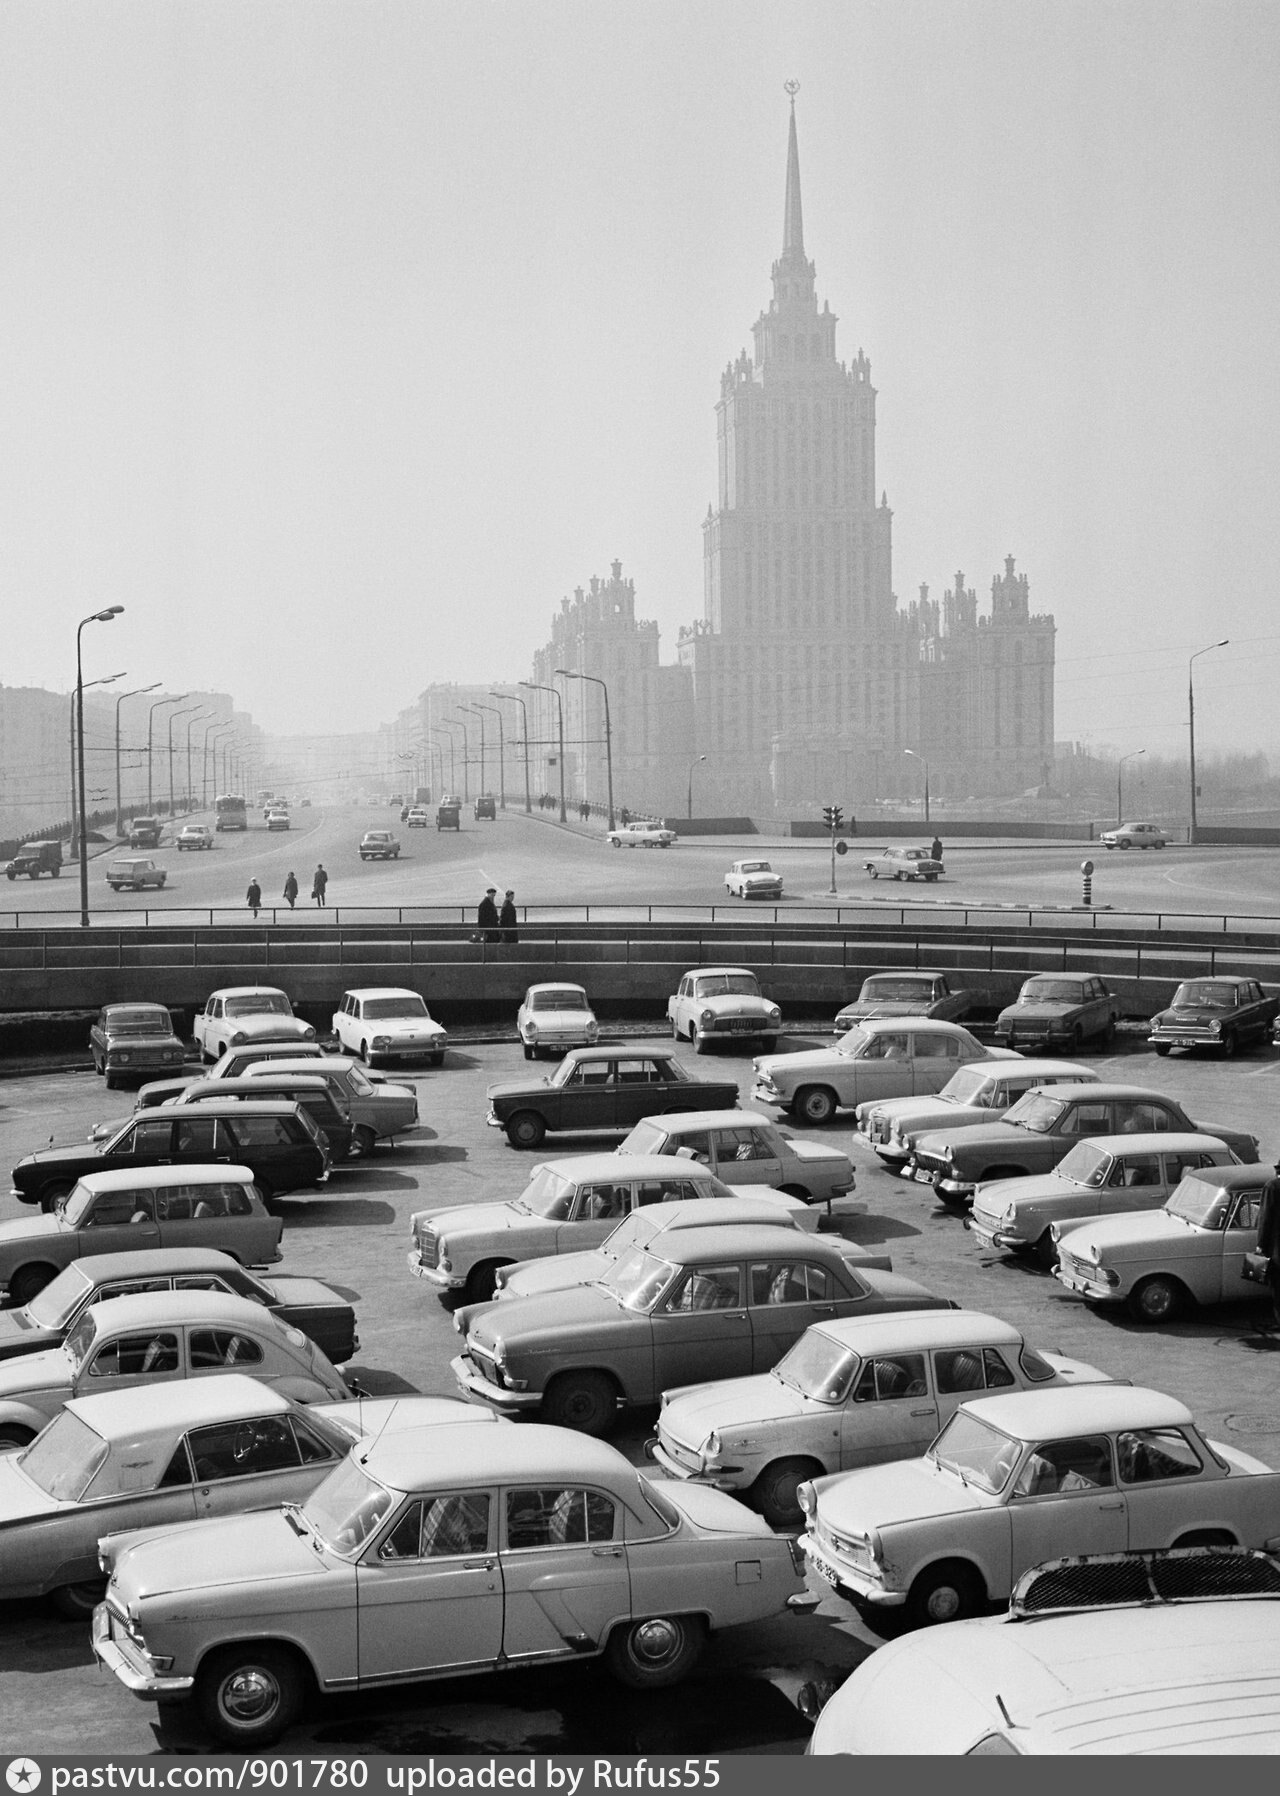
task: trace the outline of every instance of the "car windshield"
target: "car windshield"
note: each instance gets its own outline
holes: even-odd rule
[[[1051,1133],[1063,1114],[1067,1105],[1061,1100],[1033,1091],[1025,1094],[1005,1114],[1004,1122],[1016,1125],[1035,1133]]]
[[[50,1330],[63,1330],[91,1287],[91,1283],[75,1264],[64,1269],[30,1301],[26,1308],[27,1317],[37,1327]]]
[[[1194,1172],[1187,1172],[1166,1202],[1165,1208],[1168,1213],[1192,1225],[1209,1229],[1222,1228],[1231,1194],[1219,1185],[1199,1176]]]
[[[859,1053],[872,1038],[866,1031],[859,1027],[853,1027],[835,1043],[835,1052],[846,1058],[857,1058]]]
[[[225,1001],[225,1014],[230,1017],[260,1014],[292,1015],[289,999],[282,993],[265,992],[229,998]]]
[[[670,1137],[667,1129],[653,1121],[645,1120],[635,1124],[616,1151],[622,1153],[644,1155],[666,1153]]]
[[[325,1546],[344,1558],[353,1559],[398,1499],[394,1493],[375,1481],[349,1457],[316,1487],[302,1509],[303,1517]]]
[[[1072,1148],[1057,1167],[1055,1176],[1061,1177],[1081,1186],[1098,1187],[1104,1185],[1114,1161],[1114,1156],[1088,1141],[1082,1141]]]
[[[172,1022],[167,1012],[137,1010],[110,1014],[106,1021],[107,1031],[114,1036],[165,1034],[172,1034]]]
[[[71,1191],[58,1207],[59,1213],[64,1221],[72,1228],[78,1228],[88,1211],[94,1195],[91,1188],[81,1181]]]
[[[999,1492],[1006,1484],[1021,1454],[1021,1442],[959,1410],[943,1429],[927,1455],[941,1467],[960,1477],[963,1481],[991,1494]]]
[[[94,1307],[90,1305],[67,1336],[64,1346],[73,1370],[78,1372],[88,1355],[95,1341],[97,1329]]]
[[[19,1463],[24,1473],[47,1495],[58,1501],[76,1502],[81,1499],[107,1455],[107,1443],[76,1414],[63,1409],[20,1456]]]
[[[1180,984],[1173,1001],[1173,1007],[1193,1007],[1225,1010],[1236,1007],[1236,989],[1233,985],[1207,981],[1191,981]]]
[[[932,1000],[933,990],[932,981],[895,978],[875,979],[864,981],[860,1001],[919,1001],[928,1002]]]
[[[353,1065],[345,1071],[344,1080],[348,1090],[360,1096],[367,1097],[376,1093],[377,1088],[360,1067]]]
[[[618,1260],[612,1268],[598,1282],[599,1286],[611,1294],[623,1307],[638,1313],[650,1313],[678,1270],[675,1265],[660,1258],[645,1249],[637,1248]]]
[[[993,1101],[996,1089],[996,1082],[991,1076],[966,1067],[953,1075],[939,1095],[944,1100],[958,1104],[989,1107]]]
[[[537,992],[530,995],[529,1007],[536,1011],[579,1011],[588,1008],[585,991],[580,988],[561,988],[556,990]]]
[[[363,1014],[366,1019],[429,1018],[429,1013],[425,1003],[418,995],[392,998],[366,1000],[363,1007]]]
[[[715,975],[700,979],[696,982],[695,995],[698,999],[729,995],[759,997],[759,986],[754,976],[748,973]]]
[[[568,1218],[576,1186],[573,1181],[548,1166],[540,1167],[521,1196],[515,1202],[515,1207],[546,1220],[562,1221]]]
[[[790,1349],[772,1370],[772,1376],[806,1397],[819,1402],[833,1404],[843,1402],[860,1359],[853,1350],[834,1340],[818,1329],[809,1329]]]
[[[748,874],[761,872],[770,874],[772,870],[770,863],[763,861],[743,863],[741,870],[742,874]]]
[[[1025,982],[1019,994],[1018,1003],[1059,1002],[1076,1003],[1081,1001],[1081,988],[1068,980],[1046,978],[1035,978]]]

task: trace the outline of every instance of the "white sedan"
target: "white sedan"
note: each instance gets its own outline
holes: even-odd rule
[[[423,997],[413,990],[398,988],[356,988],[344,993],[337,1011],[332,1015],[332,1028],[344,1053],[358,1056],[367,1063],[399,1059],[424,1059],[430,1066],[441,1066],[448,1040],[446,1029],[432,1018]]]
[[[1132,847],[1162,850],[1171,839],[1167,831],[1149,822],[1130,822],[1102,834],[1101,841],[1107,850],[1117,849],[1126,850]]]
[[[675,832],[657,823],[647,822],[638,822],[620,826],[610,832],[607,839],[611,846],[618,848],[624,846],[631,848],[639,846],[647,848],[657,847],[665,849],[677,841]]]
[[[594,1046],[599,1039],[599,1027],[584,987],[563,981],[534,984],[527,989],[517,1015],[517,1031],[527,1060],[535,1059],[542,1050],[555,1053],[577,1046]]]
[[[773,870],[768,860],[739,860],[730,868],[725,877],[726,892],[744,899],[755,898],[781,898],[783,889],[782,875]]]
[[[752,1100],[789,1111],[799,1120],[812,1126],[830,1121],[838,1108],[852,1108],[876,1100],[938,1093],[964,1062],[989,1059],[988,1050],[963,1026],[938,1019],[888,1018],[870,1019],[850,1031],[831,1048],[757,1058]]]
[[[215,1061],[230,1046],[241,1046],[248,1042],[315,1041],[316,1029],[293,1014],[288,996],[280,989],[244,986],[218,989],[209,996],[203,1011],[195,1016],[193,1024],[194,1039],[204,1061]]]

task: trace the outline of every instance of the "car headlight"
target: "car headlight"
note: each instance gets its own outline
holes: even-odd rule
[[[373,1037],[371,1046],[376,1050],[380,1050],[385,1049],[391,1046],[391,1037],[384,1035]]]
[[[437,1247],[437,1266],[440,1271],[448,1273],[452,1271],[451,1259],[445,1244],[442,1240]]]
[[[1209,1025],[1211,1033],[1220,1034],[1222,1030],[1223,1024],[1220,1019],[1213,1019]]]
[[[797,1489],[797,1500],[802,1511],[812,1524],[816,1515],[817,1503],[816,1494],[812,1482],[806,1481],[800,1484]]]
[[[231,1045],[242,1045],[247,1038],[243,1032],[237,1031],[231,1038]]]
[[[767,1014],[769,1020],[776,1023],[781,1021],[781,1012],[778,1006],[774,1005],[769,1008]]]
[[[525,1026],[526,1035],[531,1039],[537,1038],[538,1033],[538,1025],[534,1022],[530,1021]]]
[[[113,1050],[108,1050],[109,1057],[121,1064],[128,1063],[131,1057],[129,1052],[124,1050],[115,1049]]]
[[[711,1009],[707,1008],[701,1012],[699,1020],[705,1024],[709,1023],[714,1020],[714,1013]]]
[[[303,1039],[315,1040],[316,1036],[316,1031],[314,1027],[307,1025],[303,1034]]]
[[[599,1031],[598,1023],[593,1019],[587,1026],[587,1031],[588,1040],[592,1042],[596,1041],[598,1037]]]
[[[706,1437],[704,1444],[704,1453],[707,1458],[718,1459],[721,1453],[722,1445],[718,1431],[714,1430]]]
[[[1000,1220],[1005,1223],[1009,1223],[1015,1220],[1017,1213],[1017,1206],[1016,1201],[1011,1199],[1007,1204],[1001,1216]]]

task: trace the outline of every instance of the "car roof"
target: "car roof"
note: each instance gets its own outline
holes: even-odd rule
[[[587,1180],[652,1178],[677,1179],[699,1178],[709,1182],[714,1176],[708,1167],[677,1156],[667,1155],[624,1155],[606,1152],[569,1156],[539,1163],[531,1169],[531,1178],[545,1168],[580,1183]]]
[[[687,1111],[671,1114],[660,1114],[642,1119],[646,1123],[661,1127],[673,1135],[713,1127],[727,1127],[772,1125],[772,1120],[760,1111],[721,1108],[698,1111]]]
[[[172,1023],[171,1014],[166,1006],[158,1002],[138,1001],[125,1001],[107,1004],[102,1007],[104,1013],[112,1016],[127,1015],[162,1016]]]
[[[929,968],[883,968],[867,976],[863,984],[879,980],[900,978],[927,979],[945,978],[950,976],[945,970]]]
[[[1006,1321],[981,1312],[941,1310],[924,1310],[839,1318],[813,1325],[824,1335],[863,1354],[980,1345],[1022,1346],[1025,1338],[1020,1330]]]
[[[264,985],[240,985],[216,989],[209,994],[210,997],[225,999],[232,996],[266,995],[287,997],[281,988],[268,987]]]
[[[258,1115],[292,1115],[298,1108],[296,1103],[284,1099],[243,1100],[232,1098],[223,1100],[235,1117]],[[202,1109],[217,1109],[216,1102],[208,1105],[202,1105]],[[214,1081],[215,1085],[223,1081]],[[159,1108],[170,1108],[164,1105]]]
[[[1092,1384],[1086,1387],[1020,1393],[969,1400],[962,1407],[968,1412],[1021,1439],[1058,1438],[1097,1431],[1185,1426],[1193,1421],[1190,1410],[1177,1399],[1145,1387],[1114,1384]]]
[[[366,987],[362,988],[347,988],[342,996],[362,999],[383,998],[421,998],[421,994],[409,988],[385,987]]]
[[[248,1326],[275,1330],[276,1319],[259,1303],[250,1298],[228,1293],[193,1290],[151,1292],[114,1298],[100,1310],[100,1320],[109,1318],[112,1334],[124,1329],[155,1327],[163,1323],[178,1325],[220,1324],[236,1328]]]
[[[667,1041],[622,1043],[611,1046],[593,1046],[570,1049],[566,1058],[572,1057],[576,1061],[594,1061],[634,1057],[652,1057],[671,1058],[674,1050]]]
[[[1264,1185],[1276,1176],[1271,1163],[1263,1162],[1241,1165],[1188,1169],[1186,1175],[1200,1178],[1204,1182],[1215,1187],[1232,1190]]]
[[[630,1214],[649,1219],[662,1232],[668,1229],[699,1229],[754,1223],[773,1228],[776,1222],[793,1225],[795,1212],[787,1207],[787,1200],[778,1203],[776,1196],[763,1195],[756,1197],[735,1194],[729,1197],[712,1196],[692,1202],[686,1200],[666,1202],[643,1206]],[[762,1194],[772,1192],[770,1187],[759,1187]],[[797,1211],[803,1206],[795,1200]]]
[[[1111,1154],[1121,1155],[1127,1152],[1145,1153],[1202,1151],[1210,1147],[1226,1147],[1219,1138],[1208,1132],[1156,1131],[1152,1132],[1081,1138]]]
[[[964,1071],[999,1071],[1014,1076],[1024,1076],[1029,1072],[1061,1084],[1076,1083],[1096,1085],[1101,1082],[1097,1074],[1085,1067],[1053,1058],[1020,1057],[1015,1059],[971,1061],[965,1066]]]
[[[584,1482],[596,1478],[616,1478],[621,1474],[634,1480],[640,1475],[617,1448],[578,1432],[551,1426],[530,1423],[497,1431],[450,1424],[380,1436],[366,1448],[356,1450],[357,1460],[374,1476],[401,1490],[438,1486],[443,1477],[452,1488],[462,1483]]]
[[[242,1269],[233,1256],[221,1250],[195,1247],[137,1249],[131,1252],[83,1255],[71,1264],[93,1283],[107,1277],[124,1279],[149,1275],[171,1275],[190,1272],[222,1272]]]
[[[254,1416],[275,1415],[288,1411],[293,1405],[278,1390],[242,1373],[225,1373],[214,1378],[182,1380],[71,1398],[64,1405],[109,1442],[135,1442],[141,1432],[156,1433]]]
[[[1052,1088],[1052,1096],[1056,1099],[1070,1099],[1078,1096],[1087,1097],[1093,1100],[1130,1097],[1141,1100],[1156,1100],[1181,1106],[1178,1100],[1165,1093],[1146,1087],[1115,1082],[1100,1081],[1093,1083],[1082,1081],[1060,1083]]]
[[[798,1231],[781,1230],[770,1225],[709,1224],[680,1231],[679,1257],[682,1261],[688,1259],[712,1259],[720,1255],[736,1259],[757,1254],[774,1258],[781,1249],[807,1257],[842,1258],[839,1237],[824,1237]]]
[[[862,1020],[856,1026],[860,1031],[873,1033],[878,1031],[897,1032],[907,1027],[914,1033],[935,1033],[950,1037],[960,1036],[968,1037],[972,1034],[964,1025],[940,1018],[900,1016],[896,1017],[873,1017]]]
[[[750,969],[738,966],[701,966],[688,970],[684,977],[695,976],[728,974],[737,975],[743,975],[753,978],[758,976]]]
[[[585,996],[585,989],[580,983],[565,981],[549,981],[532,984],[527,988],[526,996],[536,992],[561,991],[571,991]]]
[[[183,1087],[183,1098],[188,1101],[193,1094],[232,1095],[239,1091],[251,1091],[259,1089],[263,1074],[247,1074],[225,1078],[198,1078]],[[272,1065],[269,1075],[287,1085],[287,1089],[308,1092],[328,1089],[329,1081],[319,1074],[295,1072]]]
[[[198,1183],[252,1182],[254,1175],[250,1168],[241,1165],[197,1164],[158,1166],[141,1166],[129,1169],[82,1174],[78,1182],[96,1193],[135,1188],[141,1185],[159,1186]],[[237,1105],[238,1110],[261,1107]]]

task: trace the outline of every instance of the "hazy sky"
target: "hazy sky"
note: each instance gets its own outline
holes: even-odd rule
[[[1059,739],[1181,753],[1189,652],[1225,635],[1233,644],[1196,664],[1199,748],[1271,744],[1280,647],[1280,377],[1277,373],[1280,11],[1273,0],[809,0],[620,0],[403,0],[8,0],[0,14],[0,682],[68,687],[78,618],[108,602],[128,607],[110,631],[86,631],[86,674],[124,668],[137,683],[228,689],[269,730],[373,727],[435,679],[521,678],[562,597],[619,558],[673,660],[677,627],[702,611],[701,521],[715,492],[715,407],[721,370],[749,341],[781,243],[788,77],[796,77],[806,236],[844,360],[865,348],[879,394],[878,479],[894,511],[894,583],[902,603],[963,573],[984,600],[1006,552],[1029,574],[1033,608],[1057,614]]]

